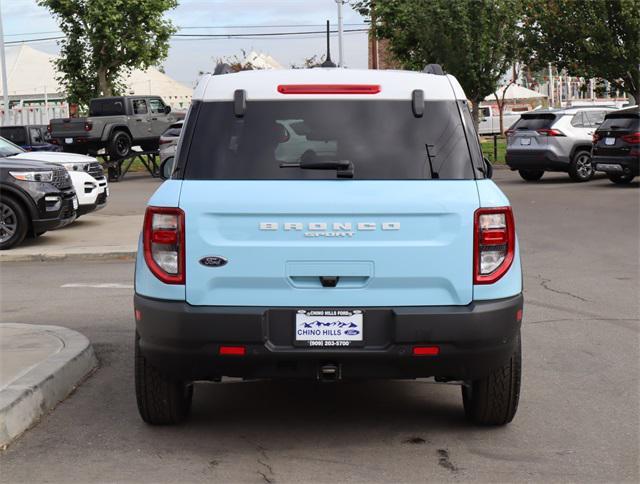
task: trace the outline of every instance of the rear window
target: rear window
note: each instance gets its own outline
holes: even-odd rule
[[[126,114],[123,98],[117,98],[115,99],[96,99],[91,101],[89,115],[92,116],[99,116],[122,115]]]
[[[512,129],[519,130],[532,130],[534,131],[539,129],[550,128],[556,118],[556,116],[552,114],[523,114],[519,120],[513,125]]]
[[[411,101],[339,101],[298,100],[294,101],[249,101],[243,117],[235,117],[232,102],[201,102],[196,116],[190,115],[188,130],[193,132],[188,152],[181,154],[180,164],[185,166],[184,179],[337,179],[336,170],[281,168],[281,164],[304,160],[323,161],[349,160],[355,167],[354,179],[431,179],[433,171],[440,179],[470,179],[474,177],[473,166],[458,107],[455,101],[426,101],[423,118],[413,116]]]
[[[600,126],[598,130],[623,130],[640,129],[640,118],[634,116],[630,116],[624,117],[612,116],[614,117],[607,117]]]
[[[24,127],[0,127],[0,135],[13,143],[17,145],[27,145],[26,131]]]

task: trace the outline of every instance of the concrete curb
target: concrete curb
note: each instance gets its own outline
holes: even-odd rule
[[[53,408],[70,394],[76,387],[97,365],[97,360],[90,342],[84,335],[63,327],[39,325],[26,325],[14,323],[2,323],[3,326],[12,327],[32,326],[46,332],[60,340],[63,346],[61,350],[42,361],[0,391],[0,447],[5,446],[39,420],[41,416]]]
[[[0,253],[0,263],[5,262],[20,262],[43,261],[80,260],[120,260],[127,261],[134,260],[136,256],[137,250],[134,246],[133,248],[119,248],[115,249],[109,248],[103,249],[97,248],[78,251],[42,251],[41,247],[39,252],[34,252],[30,253],[20,252],[12,253],[12,251],[4,251]]]

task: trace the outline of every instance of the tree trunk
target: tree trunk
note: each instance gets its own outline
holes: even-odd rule
[[[102,96],[112,96],[113,94],[112,87],[110,83],[107,78],[107,69],[103,67],[99,67],[97,71],[98,78],[99,90]]]
[[[480,107],[479,105],[482,99],[472,99],[473,108],[472,113],[472,117],[474,125],[477,134],[479,132],[480,114]]]

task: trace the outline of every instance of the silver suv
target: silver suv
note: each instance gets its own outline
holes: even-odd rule
[[[521,177],[528,181],[538,181],[546,171],[554,171],[567,172],[573,180],[581,182],[590,180],[594,173],[591,161],[592,136],[597,127],[603,122],[605,114],[614,110],[614,107],[593,106],[552,110],[542,110],[526,113],[507,131],[507,142],[506,161],[511,170],[518,170]]]

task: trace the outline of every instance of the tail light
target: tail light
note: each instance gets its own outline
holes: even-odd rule
[[[505,131],[505,135],[506,137],[510,137],[510,136],[514,135],[515,131],[516,130],[510,129],[509,129]]]
[[[601,133],[595,132],[592,136],[592,143],[595,144],[600,140],[601,140],[603,136],[602,135]]]
[[[539,135],[546,136],[555,137],[559,137],[566,136],[561,131],[556,129],[543,128],[541,129],[536,130]]]
[[[159,139],[159,145],[161,145],[169,143],[173,141],[173,139],[169,139],[161,137]]]
[[[630,144],[640,144],[640,132],[635,132],[622,136],[621,139]]]
[[[47,126],[47,131],[49,134],[53,131],[52,130],[50,122]]]
[[[371,95],[381,93],[381,85],[349,84],[290,84],[288,85],[278,85],[277,89],[279,93],[284,94],[358,94]]]
[[[93,126],[92,123],[93,122],[87,121],[84,124],[84,130],[88,132],[89,131],[91,131]]]
[[[184,212],[178,208],[152,207],[147,208],[144,221],[143,240],[145,261],[150,270],[158,279],[167,284],[185,284],[185,225]]]
[[[475,211],[474,232],[474,284],[491,284],[499,280],[509,269],[513,261],[515,253],[515,225],[511,207],[501,207],[497,208],[481,208]]]

